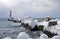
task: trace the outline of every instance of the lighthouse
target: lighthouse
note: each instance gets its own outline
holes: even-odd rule
[[[12,11],[10,9],[9,13],[9,17],[8,21],[10,21],[14,19],[12,16]]]
[[[9,17],[12,18],[12,11],[10,9],[10,13]]]

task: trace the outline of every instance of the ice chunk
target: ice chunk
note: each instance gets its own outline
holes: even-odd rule
[[[30,25],[31,27],[32,28],[33,28],[37,25],[38,21],[39,20],[35,20],[33,21],[32,21]]]
[[[6,38],[2,38],[5,39],[13,39],[10,37],[4,37]]]
[[[40,39],[48,39],[48,36],[44,34],[41,34]]]
[[[43,21],[45,22],[40,22],[37,24],[38,26],[41,25],[48,26],[48,22],[47,22]]]
[[[37,26],[42,25],[44,26],[44,30],[47,29],[48,25],[48,22],[44,22],[46,21],[42,22],[39,22],[37,25]]]
[[[58,23],[59,26],[60,24],[60,20],[56,23]]]
[[[28,34],[24,33],[26,32],[22,32],[18,34],[20,35],[17,36],[17,39],[31,39]]]
[[[31,22],[32,21],[23,21],[24,24],[29,24],[30,26]]]
[[[55,22],[57,20],[51,20],[48,22]]]

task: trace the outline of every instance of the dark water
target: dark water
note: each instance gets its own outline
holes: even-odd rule
[[[22,26],[12,22],[7,21],[7,19],[3,19],[5,18],[1,19],[0,20],[0,39],[4,38],[5,37],[13,37],[11,38],[16,39],[18,34],[21,32],[26,32],[30,37],[34,39],[38,39],[40,32],[41,31],[32,32],[27,30],[23,27]],[[42,19],[37,19],[40,20]]]

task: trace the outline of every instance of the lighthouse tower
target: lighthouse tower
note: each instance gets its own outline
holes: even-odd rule
[[[9,17],[12,18],[12,11],[10,9],[10,13]]]

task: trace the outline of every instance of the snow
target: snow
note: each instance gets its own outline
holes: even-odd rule
[[[39,25],[43,25],[44,26],[44,30],[47,30],[53,33],[56,33],[60,35],[60,20],[58,19],[54,19],[56,20],[51,20],[47,22],[45,21],[37,23],[38,27]],[[53,26],[50,26],[49,28],[48,23],[50,22],[53,21],[53,22],[57,21],[57,25]]]
[[[10,37],[4,37],[6,38],[2,38],[5,39],[13,39]]]
[[[48,22],[54,22],[58,20],[56,20],[51,20]]]
[[[24,22],[22,23],[27,24],[28,22],[29,26],[31,26],[33,29],[35,26],[36,24],[37,26],[38,20],[31,20],[33,21],[29,20],[22,21]]]
[[[24,19],[23,21],[22,19],[22,23],[27,24],[28,23],[30,25],[32,21],[32,18],[30,16],[26,16]]]
[[[37,25],[38,21],[39,20],[35,20],[33,21],[32,21],[30,25],[31,27],[32,28],[33,28]]]
[[[54,19],[56,20],[51,20],[47,22],[46,21],[40,22],[37,21],[39,20],[29,21],[24,21],[24,23],[28,23],[32,28],[34,28],[36,24],[38,28],[39,25],[43,25],[44,26],[44,30],[47,30],[53,33],[55,33],[60,34],[60,20],[58,19]],[[53,22],[57,21],[57,25],[53,26],[50,26],[49,28],[48,23],[50,22],[53,21]],[[59,31],[58,33],[56,32]]]
[[[27,24],[27,22],[30,26],[31,22],[32,21],[23,21],[24,24]]]
[[[27,33],[26,32],[22,32],[18,34],[20,35],[17,36],[17,39],[31,39]]]
[[[37,25],[39,26],[40,25],[48,26],[48,22],[39,22]]]
[[[56,28],[56,26],[50,26],[52,27],[48,27],[47,30],[48,31],[50,31],[52,33],[57,33]]]
[[[58,23],[59,26],[60,24],[60,20],[56,23]]]
[[[48,22],[42,21],[44,22],[41,22],[37,23],[37,28],[39,25],[43,25],[44,26],[44,30],[46,30],[48,26]]]
[[[60,20],[58,19],[54,19],[47,22],[45,21],[41,22],[38,22],[38,20],[31,20],[33,21],[29,20],[25,20],[24,23],[26,24],[27,23],[33,28],[37,25],[38,28],[40,26],[38,25],[43,25],[44,26],[44,30],[47,30],[53,33],[55,33],[60,34]],[[58,25],[52,26],[48,26],[48,23],[52,21],[53,22],[55,22],[56,20],[57,24]]]
[[[50,31],[52,33],[59,34],[60,36],[60,25],[55,25],[57,26],[52,26],[47,28],[47,31]]]

